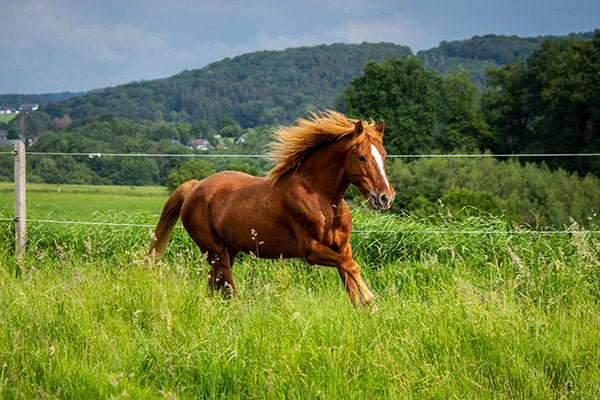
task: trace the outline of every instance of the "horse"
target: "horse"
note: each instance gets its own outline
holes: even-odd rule
[[[370,209],[389,209],[395,197],[395,192],[388,180],[383,163],[387,155],[382,143],[384,128],[383,120],[376,126],[374,120],[366,121],[350,119],[341,113],[329,110],[298,119],[296,125],[279,128],[274,132],[274,141],[269,148],[275,164],[266,177],[257,177],[234,171],[225,171],[214,174],[202,180],[190,180],[180,185],[167,200],[155,229],[149,255],[160,256],[165,250],[172,230],[180,216],[184,228],[205,255],[212,268],[209,273],[209,286],[230,296],[238,297],[232,274],[232,268],[236,255],[240,252],[251,253],[260,258],[303,258],[311,265],[322,265],[336,268],[353,304],[370,303],[374,297],[361,277],[360,268],[353,258],[349,240],[352,227],[352,214],[343,197],[350,184],[356,186]]]

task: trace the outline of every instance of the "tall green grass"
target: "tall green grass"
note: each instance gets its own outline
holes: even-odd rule
[[[246,256],[237,259],[233,275],[242,298],[229,301],[207,290],[208,265],[183,229],[176,229],[165,256],[155,264],[144,258],[151,234],[147,228],[124,228],[30,223],[28,230],[29,249],[18,274],[13,254],[12,223],[0,224],[0,398],[173,398],[184,399],[211,398],[413,398],[417,399],[478,398],[532,399],[597,398],[600,391],[600,238],[596,235],[465,234],[461,231],[514,231],[503,220],[488,216],[421,219],[409,215],[393,218],[384,214],[356,211],[353,244],[355,257],[362,266],[364,278],[376,297],[374,306],[355,309],[348,300],[335,269],[309,266],[300,260],[261,260]],[[155,223],[155,215],[114,210],[94,214],[97,221]]]

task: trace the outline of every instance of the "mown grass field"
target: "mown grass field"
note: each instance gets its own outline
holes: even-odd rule
[[[8,123],[9,122],[16,117],[16,114],[0,114],[0,122],[4,123]]]
[[[333,268],[311,267],[298,260],[261,260],[241,256],[234,267],[234,276],[242,298],[229,301],[207,291],[208,265],[182,229],[176,229],[165,258],[154,264],[144,258],[150,237],[149,229],[29,223],[28,251],[18,277],[13,254],[12,222],[0,221],[0,398],[164,398],[175,399],[222,398],[296,398],[519,399],[599,398],[600,390],[600,237],[596,235],[465,234],[460,232],[507,230],[514,228],[493,217],[439,217],[434,220],[359,211],[354,212],[355,229],[367,231],[353,234],[352,242],[367,283],[376,296],[374,307],[356,309],[351,306]],[[28,192],[30,218],[75,219],[114,222],[154,223],[167,196],[162,188],[107,188],[56,187],[40,185]],[[12,218],[12,191],[0,186],[0,217]]]

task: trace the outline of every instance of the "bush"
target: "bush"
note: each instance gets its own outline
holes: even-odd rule
[[[241,172],[254,176],[258,176],[260,172],[258,168],[254,166],[252,166],[246,163],[230,163],[227,168],[228,170]]]
[[[169,173],[166,180],[167,189],[171,192],[175,190],[180,184],[189,180],[194,179],[200,180],[215,173],[211,163],[199,159],[195,159],[184,163]]]
[[[473,207],[498,216],[504,216],[508,221],[528,224],[534,226],[552,226],[559,227],[571,224],[571,217],[581,224],[599,223],[596,213],[600,200],[600,180],[592,175],[583,177],[561,170],[552,171],[544,164],[526,163],[522,164],[515,160],[501,161],[492,158],[478,159],[467,159],[447,158],[445,159],[423,159],[411,162],[396,160],[391,161],[387,168],[390,180],[397,193],[393,208],[397,213],[407,209],[420,215],[428,215],[443,211],[455,212],[465,207]]]

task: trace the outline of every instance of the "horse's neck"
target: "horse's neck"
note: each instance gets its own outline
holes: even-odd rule
[[[296,172],[295,175],[300,178],[309,186],[310,190],[327,199],[332,204],[337,204],[342,201],[343,196],[348,188],[349,183],[345,175],[345,164],[347,156],[347,150],[344,141],[337,142],[317,149],[306,158]]]

